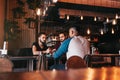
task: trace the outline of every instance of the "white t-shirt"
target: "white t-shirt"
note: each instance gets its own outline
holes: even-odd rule
[[[68,59],[72,56],[78,56],[82,58],[85,58],[83,57],[87,54],[90,54],[90,45],[88,41],[86,41],[88,40],[81,36],[74,36],[71,40],[68,47],[67,55],[67,59]]]

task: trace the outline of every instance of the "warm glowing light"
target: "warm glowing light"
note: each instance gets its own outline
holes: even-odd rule
[[[36,9],[36,13],[39,17],[41,14],[41,9],[39,8]]]
[[[112,34],[114,34],[114,29],[112,27]]]
[[[101,68],[102,72],[100,73],[103,73],[99,76],[101,76],[101,80],[105,80],[107,78],[106,71],[107,73],[106,68],[103,67]]]
[[[90,68],[89,67],[86,73],[88,78],[88,80],[93,80],[94,78],[94,76],[92,76],[96,74],[95,71],[96,70],[93,70]]]
[[[69,20],[69,15],[67,15],[67,20]]]
[[[55,69],[52,70],[52,74],[51,78],[54,80],[56,76],[57,73]]]
[[[83,16],[81,16],[80,19],[83,20]]]
[[[103,29],[100,30],[100,31],[101,36],[102,35],[104,34]]]
[[[59,0],[53,0],[53,3],[55,3]]]
[[[115,19],[118,19],[118,14],[116,14]]]
[[[66,17],[64,15],[59,15],[61,16],[58,18],[63,19]]]
[[[47,12],[48,8],[48,7],[46,7],[45,9]]]
[[[89,36],[90,32],[90,29],[87,29],[87,33]]]
[[[107,24],[109,22],[109,18],[107,18],[106,20]]]
[[[98,18],[94,17],[94,21],[97,21],[97,19]]]
[[[116,25],[117,23],[118,22],[114,19],[112,22],[113,25]]]

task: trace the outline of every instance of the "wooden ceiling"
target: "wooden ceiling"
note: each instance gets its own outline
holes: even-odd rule
[[[59,2],[63,2],[77,4],[82,4],[86,5],[99,6],[105,7],[116,8],[120,8],[120,0],[58,0]]]
[[[68,15],[81,16],[81,15],[84,16],[93,16],[102,17],[106,17],[113,18],[117,12],[117,14],[120,14],[120,0],[58,0],[59,3],[65,3],[64,5],[66,5],[61,7],[60,7],[59,11],[59,15],[62,16]],[[60,4],[62,5],[64,4],[62,4]]]

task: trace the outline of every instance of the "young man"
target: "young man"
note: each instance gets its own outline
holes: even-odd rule
[[[61,55],[62,56],[58,59],[54,61],[56,61],[55,64],[50,67],[51,71],[53,69],[61,70],[64,70],[65,66],[64,68],[64,65],[66,61],[66,54],[65,54]],[[58,41],[54,47],[53,51],[55,51],[59,48],[62,43],[67,37],[65,33],[64,32],[60,32],[59,35],[59,43]]]
[[[33,43],[33,45],[32,45],[32,52],[33,52],[33,55],[40,55],[42,53],[43,54],[42,57],[41,56],[42,60],[44,59],[45,56],[45,53],[50,53],[51,52],[51,49],[47,47],[47,45],[46,45],[46,34],[42,32],[38,34],[38,41]],[[34,62],[34,68],[35,68],[35,71],[37,69],[37,70],[40,70],[40,69],[46,69],[46,65],[45,64],[47,63],[45,61],[43,61],[43,66],[42,63],[40,62],[41,61],[41,59],[40,60],[39,59],[36,66],[36,61]],[[49,61],[48,64],[52,64]],[[41,66],[40,66],[40,63],[41,63]],[[42,67],[41,67],[42,66]]]
[[[57,50],[65,39],[67,38],[66,34],[64,32],[60,32],[59,35],[59,42],[57,43],[56,44],[54,47],[55,50]]]
[[[73,26],[75,27],[70,27],[69,32],[69,36],[71,37],[67,39],[63,42],[62,43],[60,47],[58,49],[54,54],[53,56],[55,59],[60,57],[62,55],[66,53],[67,59],[67,61],[70,57],[74,56],[78,56],[82,58],[83,59],[86,54],[90,54],[90,46],[88,41],[86,40],[88,39],[83,38],[85,37],[80,36],[80,32],[79,29],[80,31],[79,27]]]
[[[40,34],[39,32],[38,38],[38,42],[34,42],[32,46],[32,49],[33,55],[39,55],[41,53],[39,52],[46,53],[50,53],[51,50],[47,47],[46,42],[46,34],[42,32]]]

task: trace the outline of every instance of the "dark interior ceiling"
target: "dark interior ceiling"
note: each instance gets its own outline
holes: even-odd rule
[[[55,5],[59,8],[64,8],[68,9],[81,10],[92,11],[97,12],[110,13],[120,13],[120,8],[111,8],[99,6],[94,6],[82,4],[78,4],[68,3],[59,2]]]
[[[64,28],[68,28],[66,27],[73,24],[84,25],[84,26],[81,27],[82,32],[86,33],[86,29],[87,27],[85,25],[90,25],[88,24],[93,25],[95,26],[90,26],[91,29],[96,33],[98,33],[101,27],[102,27],[106,28],[107,27],[109,28],[110,26],[114,27],[113,26],[112,24],[109,24],[105,27],[106,26],[102,23],[105,22],[106,19],[104,19],[100,20],[99,19],[100,18],[96,18],[98,19],[97,21],[94,21],[94,16],[84,16],[84,20],[80,20],[80,17],[78,16],[70,15],[70,19],[68,20],[65,19],[67,18],[62,18],[61,20],[60,16],[59,11],[60,8],[69,9],[78,10],[82,10],[96,12],[109,13],[114,14],[118,13],[116,14],[120,15],[120,8],[114,8],[106,7],[94,6],[88,5],[78,4],[66,3],[62,2],[58,2],[54,5],[56,6],[50,6],[47,12],[48,16],[45,17],[45,22],[41,25],[58,26],[62,26]],[[114,26],[118,26],[113,29],[120,31],[120,19],[118,19],[118,24]],[[111,28],[110,29],[111,31]]]
[[[58,2],[54,5],[56,6],[50,6],[48,11],[47,12],[48,16],[45,17],[45,21],[42,25],[56,26],[60,26],[64,27],[74,24],[80,24],[84,25],[89,24],[96,26],[104,26],[103,21],[104,23],[106,19],[102,19],[101,21],[101,18],[97,18],[97,21],[94,21],[94,16],[84,16],[84,20],[80,20],[80,17],[78,16],[73,16],[75,15],[70,16],[70,17],[69,21],[64,18],[61,19],[60,17],[59,10],[60,8],[69,9],[78,10],[82,10],[96,12],[109,13],[114,14],[118,13],[116,14],[120,14],[120,8],[112,8],[96,6],[87,5],[79,4],[66,3],[60,2]],[[118,20],[119,25],[118,23],[119,26],[120,24],[120,20]]]
[[[95,6],[85,5],[81,4],[80,6],[80,4],[76,4],[68,3],[59,2],[54,5],[56,6],[52,6],[48,8],[50,9],[47,11],[48,15],[45,19],[45,20],[50,21],[56,21],[60,22],[58,21],[62,22],[64,21],[59,18],[60,17],[59,12],[58,8],[59,9],[62,8],[67,9],[80,10],[90,11],[95,12],[99,12],[106,13],[117,14],[115,13],[120,14],[120,8],[111,8],[105,7]],[[90,16],[93,17],[95,16]]]

